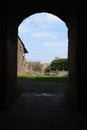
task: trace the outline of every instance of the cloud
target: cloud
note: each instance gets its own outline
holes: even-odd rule
[[[29,17],[32,21],[34,17],[34,21],[35,23],[40,22],[48,22],[46,21],[51,22],[62,22],[62,20],[56,16],[52,14],[44,12],[40,13],[38,13],[34,14]]]
[[[24,33],[27,32],[27,26],[23,24],[22,23],[22,27],[21,24],[18,29],[19,29],[20,33]]]
[[[24,33],[22,34],[27,33],[29,32],[30,24],[27,19],[25,20],[19,25],[18,30],[19,33]]]
[[[28,59],[36,60],[41,59],[42,61],[53,60],[51,59],[57,56],[60,57],[64,56],[62,57],[67,56],[68,43],[68,39],[65,38],[67,38],[66,34],[67,30],[65,32],[65,28],[66,29],[63,21],[56,16],[52,14],[43,12],[41,13],[37,13],[23,20],[18,29],[18,32],[20,37],[24,43],[29,53],[26,55]]]
[[[46,16],[47,14],[47,20],[51,22],[57,22],[59,23],[63,22],[61,19],[56,16],[52,14],[47,13]]]
[[[25,33],[29,31],[29,29],[34,29],[35,31],[36,27],[41,28],[46,28],[48,26],[53,26],[50,24],[54,23],[55,25],[55,22],[62,24],[60,23],[63,21],[56,16],[52,14],[48,13],[41,12],[43,13],[37,13],[30,16],[23,20],[21,24],[20,24],[18,29],[20,33]]]
[[[45,42],[44,41],[43,46],[48,47],[57,47],[62,48],[66,48],[67,41],[65,44],[65,42],[59,43],[61,42]],[[68,45],[67,44],[67,46],[68,46]]]
[[[33,33],[32,36],[34,38],[45,38],[54,39],[58,38],[58,33],[51,32],[39,31],[40,32]]]

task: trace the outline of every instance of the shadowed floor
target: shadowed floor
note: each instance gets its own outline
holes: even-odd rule
[[[12,130],[87,130],[87,116],[79,113],[75,111],[67,100],[63,93],[56,93],[56,90],[55,93],[45,92],[42,93],[41,91],[39,92],[32,91],[32,93],[24,91],[17,99],[13,105],[9,107],[9,109],[0,112],[0,130],[7,130],[5,129]],[[39,86],[39,83],[38,84]]]

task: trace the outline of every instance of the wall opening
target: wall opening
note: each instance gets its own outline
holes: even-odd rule
[[[66,69],[60,69],[59,71],[57,67],[54,67],[54,69],[50,69],[49,73],[48,71],[46,72],[45,70],[51,67],[52,62],[60,60],[65,60],[62,62],[68,61],[68,43],[67,28],[64,22],[56,16],[52,14],[44,12],[40,13],[37,13],[30,16],[22,21],[18,28],[18,36],[20,40],[21,45],[17,47],[20,49],[18,57],[18,62],[19,62],[17,70],[18,71],[18,76],[39,76],[44,77],[44,76],[52,78],[53,77],[58,77],[56,78],[63,76],[68,77],[68,70]]]

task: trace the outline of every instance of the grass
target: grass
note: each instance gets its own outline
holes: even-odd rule
[[[48,81],[61,82],[68,82],[68,77],[66,76],[58,77],[60,76],[18,76],[17,79],[28,80],[41,81]]]

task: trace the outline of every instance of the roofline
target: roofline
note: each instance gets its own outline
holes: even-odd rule
[[[20,37],[18,35],[18,38],[21,42],[23,46],[24,50],[24,53],[28,53],[27,48],[26,50],[25,46],[22,41]]]

